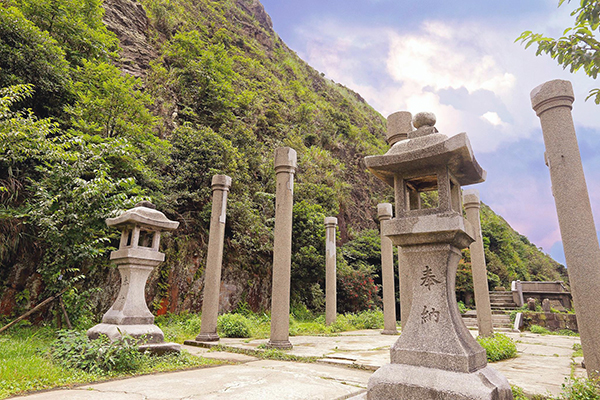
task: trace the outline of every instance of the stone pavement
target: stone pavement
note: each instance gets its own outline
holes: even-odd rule
[[[210,351],[206,348],[183,346],[189,352],[196,355],[229,361],[234,364],[179,372],[163,373],[88,385],[68,390],[54,390],[23,397],[29,400],[81,400],[112,399],[116,400],[209,399],[256,399],[261,400],[278,399],[345,399],[364,393],[368,379],[374,370],[389,361],[389,346],[397,340],[397,336],[381,335],[379,330],[366,330],[343,333],[337,336],[305,336],[289,337],[295,347],[287,353],[305,357],[319,357],[319,362],[313,363],[262,360],[246,355],[220,351]],[[558,394],[565,378],[571,375],[584,376],[586,371],[581,368],[581,359],[572,359],[572,345],[579,342],[579,337],[545,336],[529,333],[503,332],[517,341],[518,357],[489,365],[503,373],[511,384],[522,387],[527,394]],[[244,339],[221,339],[219,344],[241,349],[256,350],[269,339],[248,340]]]

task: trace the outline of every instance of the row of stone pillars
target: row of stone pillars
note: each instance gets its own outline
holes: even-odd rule
[[[118,300],[105,316],[102,323],[90,331],[90,336],[96,337],[100,333],[108,334],[113,339],[117,337],[121,325],[132,325],[124,322],[137,322],[139,327],[120,329],[136,335],[154,336],[153,343],[162,343],[162,333],[153,323],[153,319],[142,296],[147,277],[152,270],[165,256],[157,251],[161,229],[173,229],[179,224],[167,220],[162,213],[152,209],[148,202],[116,219],[106,221],[110,225],[123,227],[121,246],[111,257],[120,267],[122,277],[121,290]],[[289,337],[289,314],[293,195],[294,176],[297,160],[296,152],[290,148],[280,148],[275,150],[275,170],[277,179],[274,242],[271,323],[271,337],[267,347],[287,349],[292,347]],[[201,330],[195,341],[199,342],[219,340],[217,329],[227,198],[232,181],[227,175],[215,175],[212,180],[213,197],[203,298]],[[390,239],[381,232],[381,253],[384,311],[384,334],[397,334],[396,322],[393,254],[393,245]],[[324,221],[326,229],[326,324],[330,325],[336,321],[336,237],[337,217],[326,217]],[[479,294],[485,297],[489,309],[481,233],[479,228],[478,234],[480,248],[472,244],[472,253],[474,277],[481,268],[483,279],[475,283],[477,304],[480,305]],[[476,193],[465,194],[468,218],[475,218],[479,227],[479,200]],[[381,223],[392,218],[392,205],[388,203],[378,204],[378,216]],[[402,321],[406,321],[411,302],[408,290],[401,290]],[[491,335],[491,314],[479,312],[477,316],[490,323],[489,327],[480,321],[480,332]],[[153,232],[149,243],[145,245],[142,237],[144,232]],[[147,215],[152,215],[155,224],[150,226]],[[400,277],[409,271],[401,270],[404,263],[400,262]],[[127,318],[114,316],[127,313]],[[145,246],[150,247],[154,253],[149,253]],[[131,226],[140,223],[140,227]]]

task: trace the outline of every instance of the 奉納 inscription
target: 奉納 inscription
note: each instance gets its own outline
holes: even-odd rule
[[[437,280],[435,275],[432,270],[429,266],[426,266],[423,272],[423,274],[421,278],[421,286],[425,286],[428,290],[431,290],[431,286],[432,286],[438,283],[441,283],[441,281]]]
[[[440,315],[440,311],[436,310],[433,306],[430,311],[427,306],[424,306],[423,310],[421,314],[421,322],[422,324],[433,321],[434,322],[438,323],[439,321]]]

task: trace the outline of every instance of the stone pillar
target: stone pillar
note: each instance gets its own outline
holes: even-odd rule
[[[383,231],[381,231],[381,262],[382,274],[383,296],[384,326],[382,334],[393,335],[398,333],[396,326],[395,291],[394,284],[393,245],[390,239],[383,235]],[[378,212],[378,216],[380,223],[387,220],[391,219],[393,214],[391,203],[381,203],[377,205]]]
[[[196,337],[196,341],[216,341],[220,339],[217,333],[217,322],[219,307],[219,298],[221,279],[221,275],[223,252],[223,245],[225,229],[227,197],[232,181],[230,177],[225,175],[215,175],[212,179],[212,184],[213,198],[206,267],[205,271],[201,326],[200,334]]]
[[[293,196],[294,176],[297,165],[297,156],[296,151],[288,147],[284,147],[275,149],[276,195],[276,203],[274,237],[273,264],[272,302],[271,313],[271,333],[267,348],[291,349],[292,345],[289,339],[289,317],[290,295],[291,263],[292,229]]]
[[[402,247],[397,247],[398,251],[398,260],[399,282],[399,291],[401,319],[401,327],[404,328],[406,323],[408,320],[412,302],[412,290],[410,285],[411,279],[410,277],[411,271],[403,251]]]
[[[471,243],[469,247],[471,256],[472,273],[478,326],[480,336],[489,336],[493,335],[493,325],[486,266],[483,242],[482,240],[480,216],[480,201],[479,192],[475,189],[472,189],[463,191],[463,202],[466,213],[466,219],[471,224],[474,229],[474,237],[475,241]]]
[[[597,376],[600,368],[600,298],[597,294],[600,286],[600,250],[575,131],[571,113],[574,96],[570,81],[553,80],[536,87],[531,93],[532,106],[541,122],[546,151],[546,163],[550,170],[550,174],[566,261],[577,318],[586,368],[589,376]]]
[[[329,325],[335,322],[337,313],[336,264],[336,234],[337,218],[333,217],[325,217],[324,221],[326,229],[326,324]]]

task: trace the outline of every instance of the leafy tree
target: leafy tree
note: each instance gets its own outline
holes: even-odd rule
[[[292,266],[291,270],[292,294],[294,298],[314,309],[316,304],[323,302],[318,298],[314,298],[315,290],[310,288],[316,283],[325,288],[325,237],[326,233],[324,223],[325,214],[321,206],[302,201],[293,205],[293,226],[294,232],[292,240]]]
[[[105,11],[102,5],[103,0],[5,0],[11,4],[19,8],[28,20],[34,23],[37,27],[51,36],[60,43],[66,53],[66,59],[74,65],[81,65],[84,60],[96,59],[106,61],[117,56],[118,42],[115,35],[107,29],[102,20]]]
[[[595,80],[600,70],[600,43],[596,37],[600,32],[600,0],[580,0],[580,4],[570,15],[575,17],[574,26],[565,29],[562,36],[556,39],[528,31],[523,32],[517,39],[524,43],[526,48],[534,44],[537,45],[536,56],[544,53],[549,55],[565,68],[570,67],[571,73],[583,69],[587,75]],[[600,88],[595,88],[590,91],[587,99],[594,98],[596,104],[600,104]],[[560,7],[566,0],[559,0]]]
[[[77,98],[75,103],[66,109],[71,118],[71,123],[73,127],[82,132],[92,135],[98,134],[104,137],[128,137],[134,139],[142,136],[147,139],[153,128],[156,119],[147,108],[153,102],[149,95],[143,93],[139,87],[141,82],[131,76],[122,74],[114,65],[103,62],[91,62],[84,60],[81,66],[75,71],[76,81],[74,88]]]
[[[25,107],[32,108],[35,114],[41,117],[61,114],[63,105],[69,102],[72,98],[70,87],[69,65],[65,58],[65,52],[53,38],[26,18],[20,10],[14,7],[0,7],[0,87],[4,87],[22,84],[32,84],[35,91],[29,92],[29,96],[20,99]]]
[[[4,226],[16,226],[35,237],[41,256],[37,269],[48,289],[52,291],[66,283],[79,280],[86,271],[98,266],[92,263],[111,250],[110,241],[116,234],[108,229],[104,220],[119,210],[131,206],[140,199],[141,191],[132,177],[111,177],[111,165],[107,160],[119,153],[131,153],[131,144],[121,140],[99,143],[84,140],[79,136],[61,131],[56,124],[47,119],[39,120],[29,111],[11,111],[11,106],[32,94],[31,86],[24,85],[5,88],[0,91],[0,181],[1,217]],[[7,244],[0,246],[3,264],[15,259],[10,251],[19,246],[10,245],[14,238],[10,237]]]

